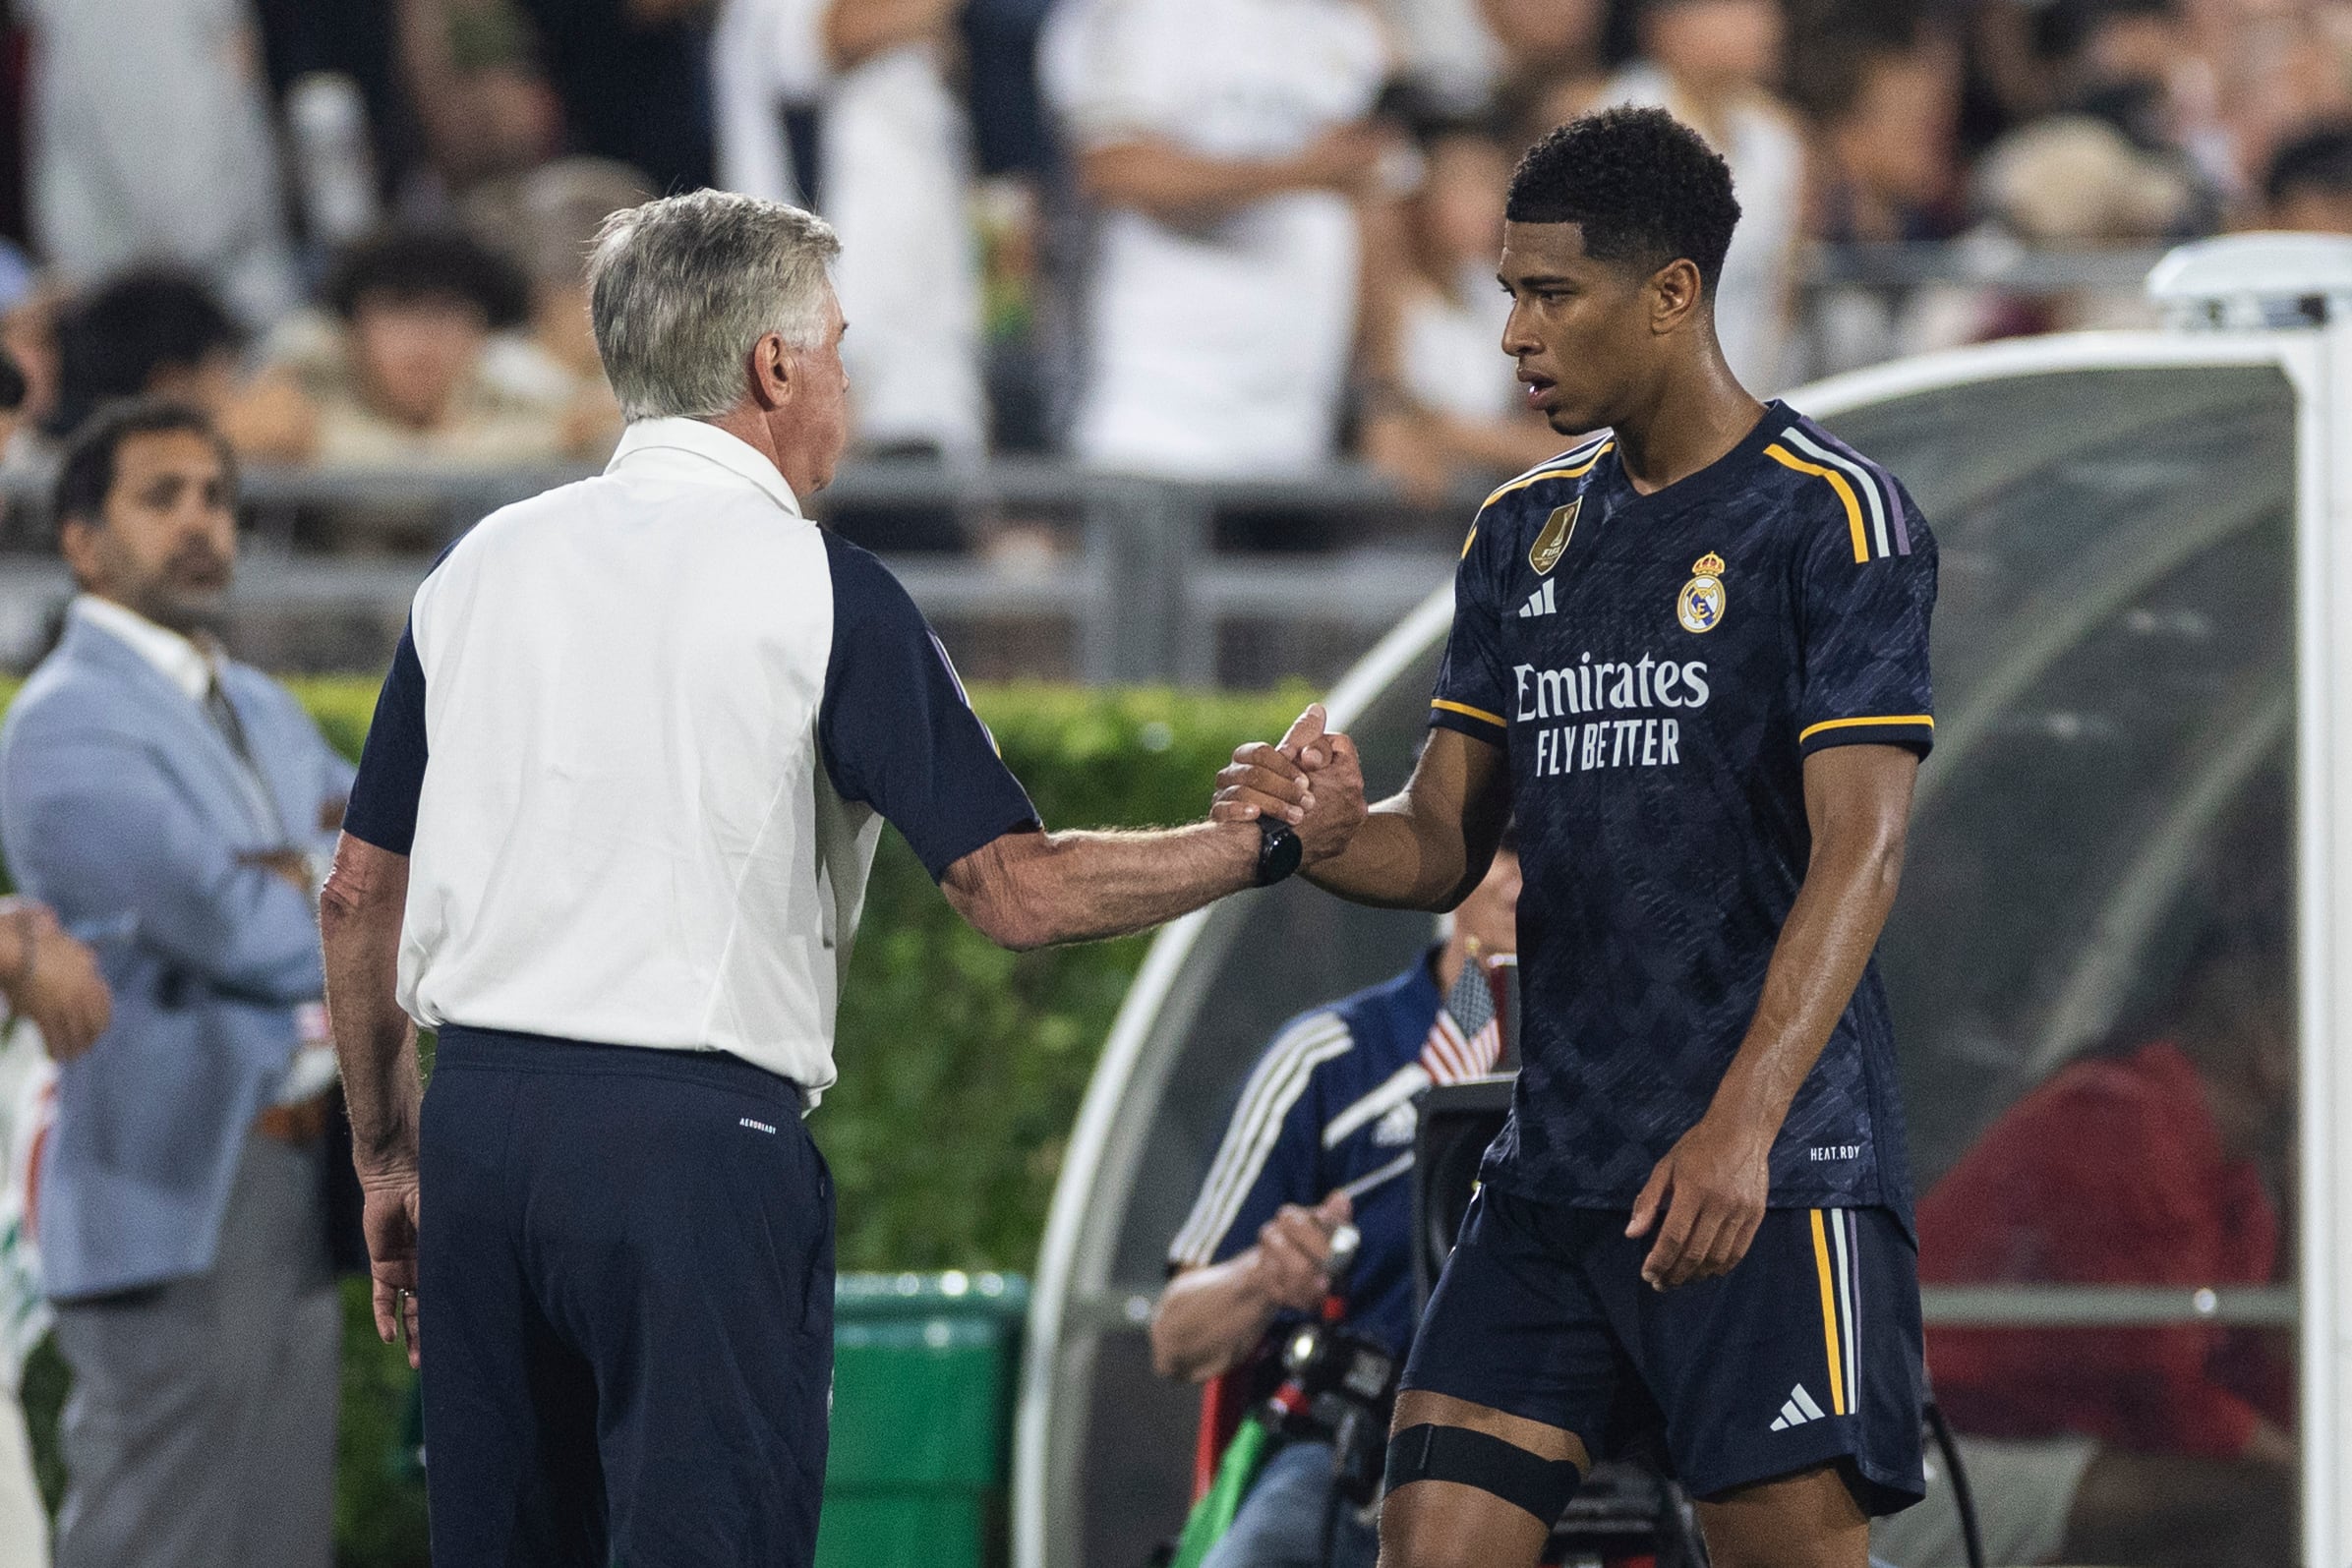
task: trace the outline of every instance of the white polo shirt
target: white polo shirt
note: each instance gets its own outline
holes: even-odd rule
[[[897,825],[932,874],[1036,816],[969,705],[944,652],[905,591],[873,556],[810,523],[776,469],[744,442],[697,420],[632,424],[604,474],[495,512],[450,550],[418,591],[371,729],[344,831],[411,860],[399,963],[399,1001],[422,1026],[456,1024],[605,1044],[728,1051],[795,1081],[810,1104],[833,1080],[834,1016],[882,817]]]

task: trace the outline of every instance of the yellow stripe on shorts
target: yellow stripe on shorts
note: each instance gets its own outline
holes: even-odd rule
[[[1834,1415],[1848,1415],[1841,1341],[1837,1318],[1836,1294],[1823,1212],[1817,1208],[1810,1211],[1812,1240],[1816,1261],[1825,1333],[1830,1389]]]

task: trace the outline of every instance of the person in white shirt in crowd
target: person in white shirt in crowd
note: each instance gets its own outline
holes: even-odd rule
[[[520,331],[495,336],[485,353],[494,363],[492,377],[530,391],[538,401],[565,409],[560,436],[564,451],[580,457],[608,454],[621,425],[620,410],[607,382],[591,329],[585,259],[602,222],[614,211],[640,204],[655,194],[645,175],[616,160],[577,156],[552,160],[523,174],[488,182],[468,194],[461,207],[468,230],[484,245],[503,252],[529,279],[529,319]]]
[[[1088,270],[1084,376],[1071,445],[1087,465],[1172,477],[1245,477],[1308,472],[1330,461],[1359,323],[1361,234],[1357,202],[1393,182],[1399,147],[1368,119],[1390,66],[1379,20],[1355,0],[1071,0],[1050,20],[1040,47],[1040,84],[1073,148],[1082,192],[1101,210]]]
[[[1780,71],[1786,24],[1780,0],[1641,0],[1639,14],[1640,58],[1611,78],[1592,107],[1626,105],[1664,107],[1701,134],[1729,161],[1742,214],[1717,291],[1717,328],[1728,364],[1743,384],[1763,396],[1786,385],[1804,206],[1806,151],[1799,126],[1771,88]]]
[[[202,272],[249,328],[264,328],[297,304],[299,287],[290,252],[259,38],[246,0],[27,0],[15,14],[33,29],[31,213],[37,248],[66,284],[79,287],[136,264],[172,261]]]
[[[842,351],[853,385],[853,437],[866,451],[976,459],[987,445],[988,410],[982,376],[980,274],[971,212],[970,129],[964,103],[948,85],[952,29],[964,0],[726,0],[717,21],[712,57],[720,185],[725,189],[819,210],[844,240],[836,282],[845,314],[860,323]]]
[[[1386,288],[1390,319],[1374,351],[1387,362],[1370,383],[1363,436],[1366,455],[1418,496],[1435,497],[1456,479],[1522,472],[1559,451],[1560,437],[1529,406],[1508,360],[1498,351],[1509,303],[1495,282],[1495,258],[1500,249],[1511,155],[1493,131],[1475,121],[1434,119],[1417,134],[1426,169],[1421,187],[1404,205],[1404,255]]]

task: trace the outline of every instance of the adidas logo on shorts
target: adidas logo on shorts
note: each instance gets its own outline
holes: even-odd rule
[[[1778,1418],[1771,1424],[1770,1431],[1782,1431],[1825,1418],[1825,1414],[1800,1383],[1793,1387],[1791,1397],[1783,1406]]]

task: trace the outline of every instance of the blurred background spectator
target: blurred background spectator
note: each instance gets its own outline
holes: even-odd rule
[[[1419,188],[1405,204],[1400,257],[1383,262],[1382,291],[1390,315],[1379,350],[1385,358],[1368,391],[1363,436],[1366,454],[1418,496],[1436,499],[1461,478],[1520,472],[1560,449],[1560,437],[1527,408],[1511,362],[1499,349],[1506,303],[1495,277],[1512,158],[1507,142],[1480,122],[1440,120],[1427,125],[1417,138],[1424,165]]]
[[[2187,960],[2167,997],[2106,1045],[2066,1066],[2008,1110],[1918,1204],[1922,1283],[2267,1285],[2290,1276],[2277,1194],[2291,1191],[2296,1074],[2292,989],[2279,952],[2236,937],[2212,937]],[[1957,1427],[1972,1435],[1969,1465],[1980,1514],[2018,1561],[2257,1568],[2294,1559],[2295,1395],[2293,1349],[2278,1336],[2199,1324],[2086,1330],[1931,1329],[1926,1342],[1938,1397]],[[1941,1508],[1923,1508],[1874,1533],[1874,1550],[1907,1568],[1932,1568],[1950,1554],[1923,1548]]]
[[[18,10],[35,29],[33,161],[29,170],[35,237],[45,259],[69,284],[86,284],[134,263],[168,259],[199,270],[249,326],[265,325],[293,305],[298,293],[276,175],[276,154],[258,33],[243,0],[24,0]]]
[[[536,402],[564,406],[561,451],[584,457],[598,457],[619,434],[620,410],[606,381],[590,324],[588,292],[582,261],[603,222],[612,212],[651,199],[650,184],[640,172],[609,158],[567,157],[476,189],[463,205],[468,232],[485,246],[500,251],[520,268],[529,285],[528,323],[522,330],[530,352],[515,352],[510,339],[494,339],[485,353],[501,359],[500,375],[519,387],[537,389]]]
[[[205,283],[192,273],[153,267],[124,274],[72,300],[55,324],[56,382],[47,435],[62,440],[106,402],[150,394],[195,404],[211,416],[242,457],[260,461],[299,461],[310,455],[316,442],[316,419],[293,377],[278,370],[248,377],[242,357],[248,335]]]
[[[2229,226],[2341,227],[2352,122],[2352,5],[2342,0],[18,0],[31,80],[12,104],[20,167],[0,167],[0,233],[28,250],[0,255],[0,337],[27,371],[29,425],[55,434],[103,397],[166,388],[203,399],[249,459],[265,463],[594,461],[614,423],[579,317],[579,249],[595,209],[712,180],[824,210],[846,237],[841,272],[861,451],[974,461],[1007,444],[1151,475],[1288,476],[1367,457],[1421,502],[1542,442],[1497,403],[1480,335],[1499,328],[1472,282],[1492,193],[1526,143],[1570,114],[1611,102],[1666,103],[1725,150],[1746,213],[1723,281],[1726,349],[1759,390],[1921,348],[2146,317],[2130,290],[2001,284],[2011,257],[2156,245]],[[447,309],[351,317],[335,259],[374,235],[462,229],[522,267],[531,304],[509,316],[484,273],[428,291]],[[131,321],[113,288],[155,302],[168,275],[176,303]]]
[[[2352,123],[2340,122],[2315,128],[2283,145],[2273,157],[2264,182],[2267,226],[2283,230],[2352,234]]]
[[[573,428],[573,381],[554,356],[514,330],[531,321],[531,296],[523,275],[500,256],[456,230],[393,230],[357,243],[340,256],[324,287],[330,313],[306,313],[288,321],[272,339],[270,364],[293,374],[316,412],[316,438],[308,456],[323,466],[445,468],[542,464],[586,451],[611,431],[600,424]]]
[[[1730,366],[1751,390],[1766,396],[1786,385],[1790,328],[1795,305],[1797,246],[1805,177],[1805,147],[1794,116],[1774,93],[1787,21],[1779,0],[1642,0],[1636,15],[1640,54],[1603,85],[1595,104],[1663,105],[1706,137],[1731,164],[1741,214],[1717,291],[1718,333]]]
[[[1373,15],[1349,0],[1067,0],[1050,22],[1041,58],[1043,86],[1071,145],[1080,190],[1100,210],[1087,266],[1086,354],[1071,443],[1082,462],[1142,473],[1201,477],[1312,471],[1333,457],[1359,315],[1360,203],[1392,191],[1396,145],[1368,118],[1391,63]]]
[[[843,239],[835,282],[851,330],[842,353],[851,377],[858,440],[868,452],[977,457],[986,444],[988,418],[982,378],[980,280],[970,203],[970,130],[963,101],[949,87],[962,0],[728,0],[718,24],[713,58],[722,180],[731,189],[809,206],[827,216]]]
[[[1213,538],[1258,549],[1440,539],[1467,494],[1554,444],[1510,400],[1492,267],[1499,194],[1520,149],[1560,119],[1613,101],[1667,104],[1726,152],[1746,213],[1722,282],[1721,328],[1734,364],[1759,391],[1971,340],[2150,319],[2134,280],[2158,247],[2230,227],[2352,227],[2352,0],[20,0],[9,10],[29,77],[13,97],[0,72],[0,340],[26,372],[25,420],[0,475],[38,476],[45,449],[106,398],[162,391],[201,402],[254,466],[475,474],[602,460],[617,420],[585,329],[580,252],[606,211],[706,180],[813,205],[840,227],[857,453],[975,466],[1008,451],[1164,479],[1286,482],[1357,462],[1389,481],[1397,506],[1346,523],[1250,525],[1288,500],[1219,499]],[[857,504],[868,542],[1050,559],[1072,548],[1068,519],[917,487]],[[269,527],[299,551],[383,540],[336,513],[408,509],[404,544],[422,552],[474,505],[332,494],[280,504]]]

